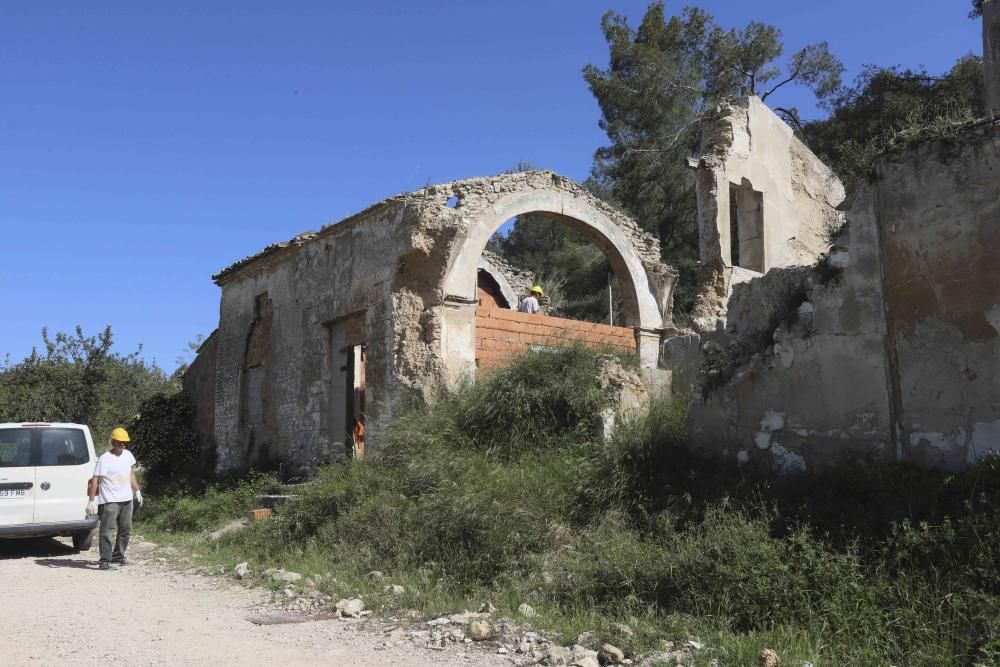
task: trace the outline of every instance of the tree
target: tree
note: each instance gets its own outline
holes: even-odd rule
[[[982,115],[984,108],[984,84],[981,58],[966,56],[958,60],[949,72],[941,76],[933,76],[924,69],[915,70],[867,65],[851,86],[842,88],[829,101],[830,117],[806,124],[802,129],[803,139],[818,156],[835,170],[848,185],[868,178],[875,157],[908,136],[935,125],[955,125]]]
[[[123,425],[133,418],[141,401],[159,391],[170,390],[172,386],[161,369],[154,365],[148,365],[139,356],[140,350],[124,355],[113,352],[113,336],[110,326],[98,335],[86,336],[78,325],[73,334],[58,332],[51,338],[46,328],[42,330],[44,355],[33,349],[31,354],[18,363],[11,363],[9,357],[0,367],[0,421],[58,421],[88,424],[99,442],[114,426]]]
[[[678,16],[666,17],[662,1],[651,4],[637,27],[632,29],[625,18],[610,11],[602,18],[602,28],[609,47],[609,64],[606,70],[588,64],[583,73],[602,111],[600,126],[607,134],[611,144],[596,150],[590,187],[635,217],[643,228],[659,237],[664,259],[681,271],[675,310],[682,313],[691,307],[697,290],[698,236],[693,179],[683,158],[697,149],[699,127],[706,114],[722,101],[749,94],[771,97],[790,83],[805,85],[823,99],[839,87],[843,68],[824,43],[809,45],[792,55],[786,72],[774,64],[783,52],[782,35],[776,27],[753,21],[741,30],[724,30],[703,10],[689,6]],[[786,117],[795,118],[794,110],[787,110]]]
[[[970,18],[976,18],[982,16],[983,8],[983,0],[972,0],[972,9],[969,15]]]

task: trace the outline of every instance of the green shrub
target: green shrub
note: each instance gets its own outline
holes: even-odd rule
[[[455,425],[466,437],[471,445],[507,456],[544,447],[558,446],[563,443],[594,440],[600,424],[599,414],[609,403],[608,395],[598,386],[597,377],[601,363],[608,355],[578,343],[554,350],[537,352],[522,356],[508,366],[490,374],[465,390],[457,401]],[[629,354],[616,357],[630,367],[635,365],[634,357]]]
[[[189,395],[184,391],[152,395],[140,404],[138,413],[127,427],[132,441],[131,447],[137,459],[146,469],[147,478],[169,479],[179,473],[199,470],[204,468],[197,435],[194,429],[195,409]]]

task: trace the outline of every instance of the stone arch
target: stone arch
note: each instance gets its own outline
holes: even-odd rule
[[[444,284],[446,299],[459,302],[475,299],[475,278],[480,259],[489,239],[506,220],[529,213],[544,213],[581,233],[605,253],[624,292],[626,325],[651,330],[663,329],[663,313],[651,288],[649,278],[641,256],[624,232],[606,215],[588,202],[567,193],[555,191],[528,191],[509,194],[472,217],[468,226],[452,244]]]
[[[654,239],[640,230],[635,223],[596,199],[577,184],[549,172],[530,172],[511,176],[523,176],[522,186],[506,189],[497,197],[471,197],[469,203],[462,200],[461,182],[453,184],[453,191],[459,194],[456,210],[462,214],[462,225],[448,244],[446,269],[442,280],[443,304],[441,323],[441,355],[451,381],[470,374],[475,370],[475,327],[476,277],[482,255],[490,238],[504,222],[520,215],[540,213],[569,226],[587,238],[605,254],[623,290],[626,326],[634,327],[641,366],[654,369],[658,366],[660,336],[669,317],[675,273],[659,261],[659,248]],[[512,178],[503,175],[496,180]]]

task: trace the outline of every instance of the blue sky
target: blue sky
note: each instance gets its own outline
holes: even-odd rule
[[[4,302],[0,352],[16,362],[40,342],[40,329],[70,330],[79,323],[91,334],[111,323],[119,352],[131,352],[142,342],[145,357],[170,371],[189,340],[216,327],[219,291],[209,277],[225,266],[272,243],[337,220],[382,198],[432,182],[496,173],[523,159],[580,180],[588,175],[594,150],[606,140],[597,126],[599,111],[580,73],[585,64],[607,65],[607,48],[600,31],[600,15],[609,8],[638,22],[648,3],[619,0],[508,0],[504,2],[169,2],[153,8],[134,3],[30,3],[0,0],[0,291]],[[853,76],[866,63],[920,66],[942,73],[960,56],[982,50],[978,23],[968,19],[965,0],[843,0],[836,2],[706,0],[698,4],[729,28],[756,19],[782,28],[787,52],[826,39]],[[799,106],[808,118],[818,115],[803,90],[787,89],[774,103]],[[666,2],[668,11],[678,11],[685,3]]]

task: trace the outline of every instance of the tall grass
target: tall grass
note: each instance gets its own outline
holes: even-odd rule
[[[602,356],[581,347],[533,354],[430,406],[418,406],[400,416],[383,436],[384,454],[367,462],[328,466],[271,520],[209,544],[197,536],[213,523],[248,508],[253,485],[160,503],[147,516],[152,528],[186,531],[195,547],[228,566],[247,559],[257,572],[271,565],[335,575],[325,580],[331,594],[364,594],[368,603],[389,609],[401,604],[431,613],[476,605],[488,598],[509,614],[525,600],[541,612],[538,623],[568,641],[587,629],[634,652],[654,648],[660,639],[699,638],[711,647],[699,660],[717,659],[722,665],[749,665],[764,644],[776,647],[789,664],[866,665],[988,665],[1000,662],[1000,464],[989,460],[966,475],[946,475],[897,467],[846,469],[782,480],[746,479],[739,470],[698,458],[686,447],[684,409],[662,402],[603,442],[595,418],[607,400],[594,381]],[[364,575],[378,569],[409,591],[403,599],[386,595]],[[627,623],[635,632],[623,633],[614,623]]]

